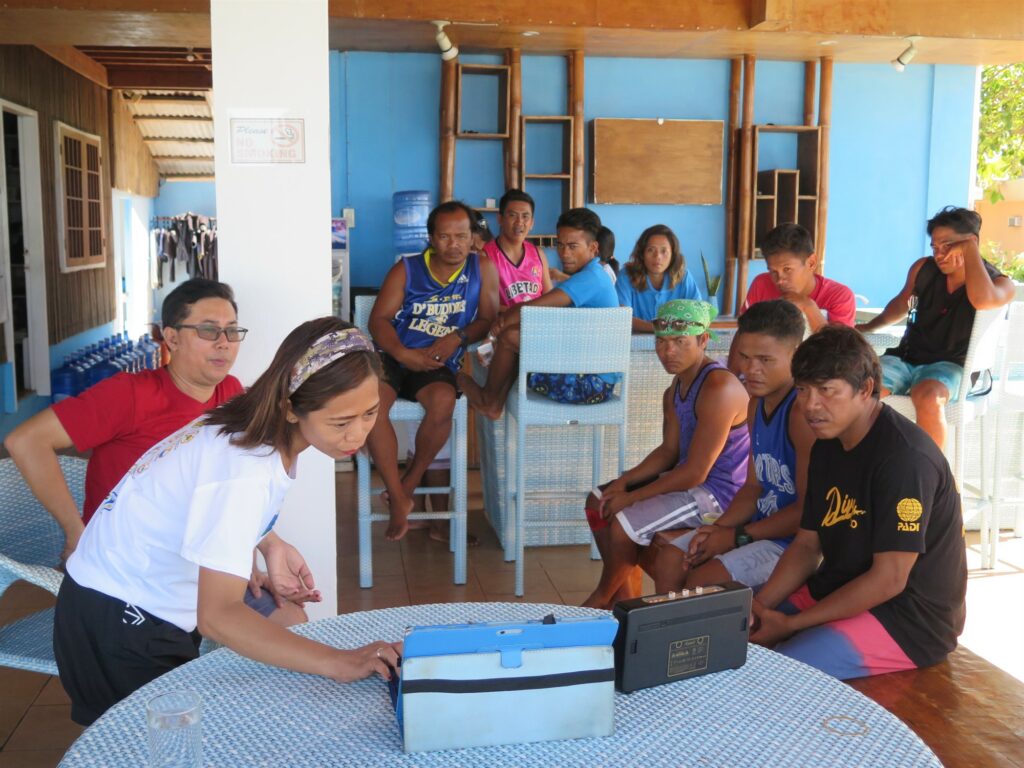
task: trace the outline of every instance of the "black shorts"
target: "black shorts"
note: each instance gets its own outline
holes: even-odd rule
[[[414,371],[403,366],[391,356],[384,352],[380,353],[383,369],[383,381],[396,391],[400,398],[416,402],[418,391],[429,385],[438,382],[443,382],[450,385],[458,393],[455,377],[451,370],[446,366],[427,371]]]
[[[190,633],[143,610],[97,591],[82,586],[66,575],[60,588],[55,609],[53,643],[61,683],[72,702],[71,719],[82,725],[89,725],[113,705],[166,672],[198,657],[200,634],[196,631]]]

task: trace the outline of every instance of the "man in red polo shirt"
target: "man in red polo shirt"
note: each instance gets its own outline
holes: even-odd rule
[[[162,308],[163,335],[172,357],[166,367],[107,378],[76,397],[65,399],[26,421],[9,434],[4,443],[33,493],[64,529],[66,542],[63,559],[71,555],[86,524],[103,500],[144,452],[208,410],[221,404],[243,391],[240,382],[229,373],[247,329],[238,327],[235,299],[229,285],[205,279],[189,279],[166,296]],[[86,474],[85,502],[81,517],[61,471],[56,452],[74,446],[79,452],[92,451]],[[277,609],[265,598],[253,607],[288,624],[306,620],[299,605],[277,599]],[[253,597],[261,598],[261,584],[254,569]]]

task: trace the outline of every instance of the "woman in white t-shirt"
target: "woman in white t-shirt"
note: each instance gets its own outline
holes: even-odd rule
[[[306,322],[288,334],[271,364],[248,391],[174,433],[141,457],[99,508],[68,563],[55,612],[54,647],[61,681],[72,702],[72,720],[89,725],[110,706],[165,672],[197,657],[199,633],[255,660],[344,682],[378,673],[387,679],[397,663],[398,647],[383,641],[344,651],[298,636],[272,623],[244,605],[254,546],[261,550],[272,573],[292,584],[283,597],[303,600],[313,591],[313,579],[300,554],[272,531],[282,501],[295,476],[298,455],[311,446],[337,460],[360,449],[377,417],[380,362],[368,337],[350,325],[333,317]]]

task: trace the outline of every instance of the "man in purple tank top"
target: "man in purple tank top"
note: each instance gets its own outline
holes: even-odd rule
[[[663,442],[635,467],[588,497],[586,512],[604,561],[600,583],[583,605],[609,609],[615,602],[639,596],[641,574],[638,564],[642,553],[659,531],[696,526],[716,520],[745,481],[750,444],[747,426],[748,394],[735,375],[705,354],[715,309],[706,302],[682,299],[662,304],[653,323],[658,357],[666,371],[675,375],[663,398]]]

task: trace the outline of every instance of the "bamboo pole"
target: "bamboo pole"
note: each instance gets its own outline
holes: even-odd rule
[[[454,195],[455,149],[456,94],[457,66],[455,59],[442,62],[440,109],[440,156],[439,203],[451,200]]]
[[[510,100],[508,134],[505,147],[506,164],[505,169],[505,189],[519,188],[523,186],[521,163],[522,118],[521,50],[513,48],[506,51],[505,59],[509,69],[509,79],[508,83]]]
[[[570,54],[569,63],[568,114],[573,117],[571,146],[572,154],[571,174],[569,203],[570,207],[581,207],[585,204],[584,189],[584,56],[583,50],[576,50]]]
[[[817,67],[817,62],[812,60],[805,62],[804,87],[804,125],[809,126],[815,125],[815,115],[816,109],[815,98]]]
[[[753,252],[753,235],[751,228],[753,201],[753,179],[756,170],[752,168],[755,71],[756,61],[753,55],[745,53],[743,72],[743,105],[742,134],[740,152],[738,209],[738,263],[736,289],[736,309],[738,313],[746,298],[749,261]]]
[[[827,226],[827,215],[829,196],[829,175],[830,133],[832,102],[833,57],[821,57],[821,69],[818,123],[820,130],[818,181],[818,201],[816,231],[815,235],[817,259],[817,273],[822,274],[824,269]]]
[[[736,218],[738,158],[739,143],[738,138],[741,78],[743,62],[741,56],[731,59],[730,73],[728,144],[726,175],[726,196],[725,267],[722,311],[724,315],[733,315],[737,260],[737,225]]]

